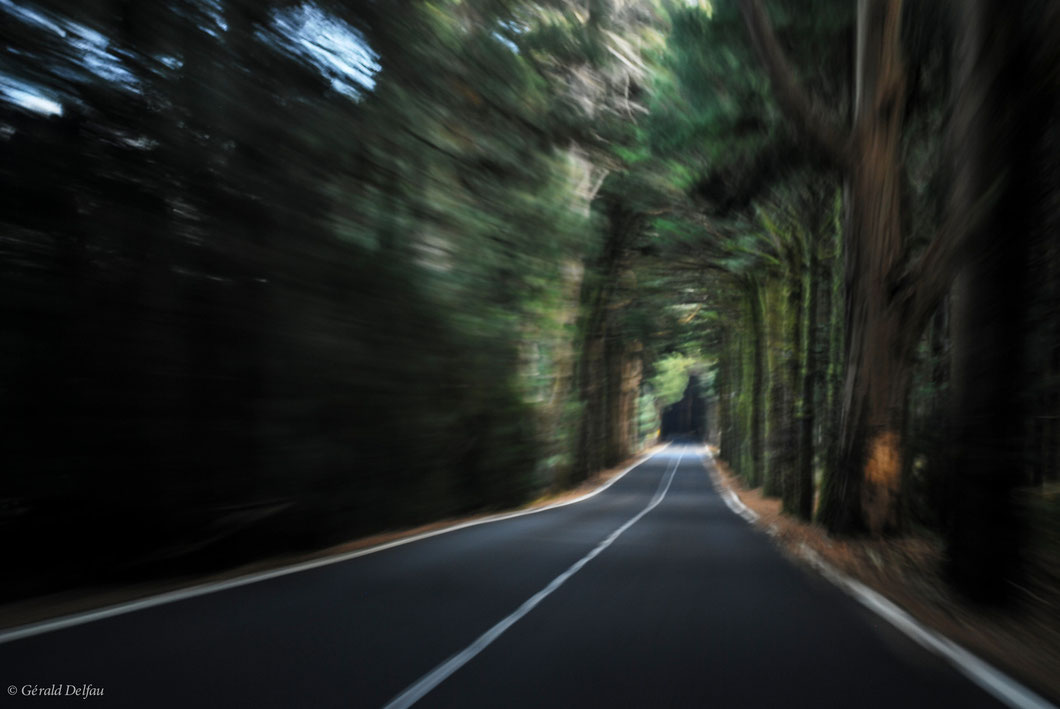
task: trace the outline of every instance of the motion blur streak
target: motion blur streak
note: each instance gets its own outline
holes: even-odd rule
[[[12,626],[224,575],[290,565],[364,539],[575,497],[658,442],[684,436],[709,444],[761,524],[776,526],[776,543],[813,542],[822,558],[882,593],[1050,698],[1060,690],[1060,168],[1060,2],[834,0],[0,0],[0,541],[0,625]]]

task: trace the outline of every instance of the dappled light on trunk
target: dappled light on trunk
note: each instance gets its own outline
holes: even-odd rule
[[[897,522],[895,511],[897,507],[900,485],[901,469],[900,442],[897,432],[885,431],[874,438],[869,447],[870,452],[867,458],[861,495],[862,511],[869,531],[877,535],[895,527]]]

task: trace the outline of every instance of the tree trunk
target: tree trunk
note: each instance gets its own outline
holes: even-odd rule
[[[718,439],[716,443],[721,458],[728,460],[730,453],[732,433],[732,416],[730,394],[732,389],[731,380],[732,372],[731,357],[731,345],[730,336],[724,331],[721,337],[721,344],[719,352],[716,386],[718,402],[717,408],[718,416]]]
[[[808,521],[812,518],[814,502],[814,465],[814,446],[813,435],[815,424],[815,385],[818,375],[817,338],[818,282],[818,254],[817,235],[809,235],[807,272],[808,290],[806,312],[806,333],[804,362],[801,385],[801,408],[799,422],[798,462],[794,486],[794,512],[802,519]]]
[[[824,416],[820,417],[823,443],[823,471],[820,500],[817,510],[818,519],[823,522],[827,501],[838,497],[828,491],[836,482],[837,457],[841,412],[839,403],[841,393],[843,356],[842,345],[845,339],[842,335],[843,325],[840,296],[843,285],[843,276],[840,261],[842,250],[842,236],[837,228],[831,239],[831,252],[827,265],[828,283],[823,292],[823,308],[827,325],[827,336],[823,399]]]
[[[771,283],[761,288],[763,302],[765,341],[766,381],[763,385],[766,392],[766,408],[764,434],[765,443],[764,468],[762,475],[764,497],[782,498],[786,451],[785,435],[787,426],[788,402],[784,378],[786,373],[785,346],[785,306],[782,290],[782,283]]]
[[[608,338],[619,338],[621,333],[613,332],[610,321],[610,308],[627,243],[637,228],[638,216],[620,204],[610,204],[605,246],[594,268],[586,270],[583,283],[583,307],[587,309],[583,329],[583,348],[578,368],[578,381],[583,407],[570,483],[580,482],[596,471],[607,467],[607,461],[613,459],[613,448],[610,453],[608,420],[612,420],[616,412],[608,410],[608,377],[613,373],[608,365]]]
[[[850,533],[866,527],[875,535],[893,526],[900,489],[902,416],[910,378],[908,359],[903,344],[907,335],[900,310],[891,306],[890,275],[903,256],[899,151],[905,100],[904,72],[900,49],[901,2],[897,0],[862,0],[858,10],[857,75],[854,141],[856,159],[847,183],[846,314],[846,366],[837,468],[822,517],[831,532]]]
[[[750,332],[742,332],[739,339],[740,387],[737,398],[738,418],[740,429],[738,439],[738,455],[733,463],[737,473],[751,486],[754,482],[755,443],[761,438],[760,427],[757,439],[753,432],[756,414],[754,390],[757,373],[755,365],[755,332],[753,328]],[[752,308],[749,298],[746,303],[747,308]]]
[[[1021,79],[1033,74],[1026,63],[1018,13],[998,0],[971,0],[961,5],[960,25],[958,97],[953,119],[955,126],[954,156],[956,160],[955,210],[970,208],[966,201],[981,198],[994,186],[997,196],[983,222],[970,235],[969,244],[975,256],[967,261],[954,288],[953,349],[954,487],[954,511],[948,542],[950,567],[954,580],[969,594],[984,601],[1003,601],[1019,571],[1020,524],[1014,508],[1013,491],[1022,479],[1022,448],[1026,410],[1022,386],[1024,331],[1027,297],[1025,282],[1029,240],[1029,211],[1034,208],[1032,165],[1049,113],[1031,99],[1042,98]]]
[[[616,335],[612,334],[605,339],[604,350],[605,375],[604,380],[604,396],[603,447],[602,468],[611,468],[622,459],[622,416],[623,412],[622,399],[624,379],[624,359],[623,344]]]
[[[603,386],[603,358],[604,341],[602,336],[590,335],[584,340],[582,354],[579,365],[579,391],[582,407],[575,461],[570,482],[577,483],[587,479],[593,472],[602,468],[602,424],[604,417]]]
[[[636,424],[636,406],[640,383],[640,359],[635,347],[627,347],[625,343],[617,337],[611,336],[605,345],[607,370],[606,381],[606,415],[603,423],[605,444],[602,467],[607,468],[613,467],[630,456],[633,451],[633,431]]]
[[[751,471],[744,474],[751,487],[757,487],[764,483],[764,431],[766,378],[765,353],[765,331],[761,287],[752,281],[748,288],[749,305],[751,313],[752,331],[751,335],[752,359],[752,389],[750,425],[750,449]]]
[[[800,371],[803,365],[804,357],[802,344],[806,305],[805,306],[803,285],[804,275],[796,262],[792,269],[792,284],[789,302],[792,309],[790,321],[790,352],[785,369],[785,387],[788,391],[786,404],[784,428],[783,485],[783,510],[791,514],[798,514],[798,475],[800,458],[801,430],[799,411],[799,398],[801,390]]]
[[[796,76],[786,60],[760,0],[742,0],[743,15],[756,51],[770,77],[774,95],[789,119],[846,178],[846,259],[845,378],[835,466],[827,477],[819,518],[835,533],[852,533],[867,527],[876,534],[895,524],[901,472],[901,435],[905,400],[911,376],[907,353],[919,322],[909,323],[902,309],[893,303],[893,276],[904,255],[901,215],[901,173],[899,157],[905,101],[905,71],[901,56],[902,0],[860,0],[858,4],[855,77],[854,124],[850,133],[845,135],[799,87]],[[936,288],[918,292],[921,308],[936,296]],[[939,249],[946,264],[953,251]]]

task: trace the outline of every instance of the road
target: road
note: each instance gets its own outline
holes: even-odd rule
[[[943,661],[924,650],[824,580],[784,559],[767,538],[727,508],[711,485],[701,447],[675,444],[654,455],[593,497],[577,503],[449,532],[345,561],[0,644],[0,683],[19,688],[2,706],[215,707],[541,707],[983,707],[1001,705]],[[105,693],[85,699],[21,696],[22,686],[90,685]]]

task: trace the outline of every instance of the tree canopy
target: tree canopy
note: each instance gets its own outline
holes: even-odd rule
[[[824,0],[453,0],[390,5],[369,0],[0,1],[6,50],[0,64],[0,146],[3,343],[0,358],[7,480],[0,502],[2,524],[15,567],[29,569],[57,554],[71,562],[6,588],[16,596],[93,580],[200,568],[526,502],[585,480],[655,442],[666,410],[689,396],[702,400],[707,424],[696,428],[748,483],[782,499],[785,511],[841,534],[900,534],[927,527],[947,536],[955,581],[987,598],[1002,598],[1022,572],[1017,551],[1036,522],[1017,508],[1018,492],[1055,484],[1059,468],[1056,201],[1056,29],[988,0],[951,4]]]

